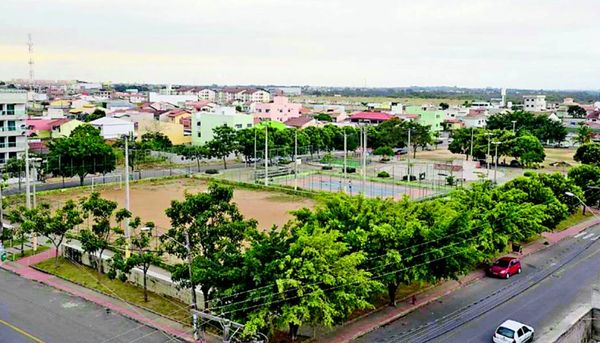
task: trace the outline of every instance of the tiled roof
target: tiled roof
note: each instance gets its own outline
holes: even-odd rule
[[[299,117],[291,118],[284,122],[285,125],[292,127],[301,127],[314,120],[313,118],[304,116]]]
[[[381,112],[357,112],[352,114],[353,115],[349,118],[352,120],[371,120],[382,121],[391,119],[393,116],[387,113]]]

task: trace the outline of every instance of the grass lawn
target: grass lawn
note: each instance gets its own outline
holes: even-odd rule
[[[39,245],[36,250],[35,253],[33,249],[26,249],[24,252],[24,256],[20,256],[22,255],[19,253],[16,255],[17,259],[18,259],[31,256],[35,254],[36,254],[49,250],[50,248],[49,246],[41,245]]]
[[[593,216],[591,212],[589,211],[588,210],[584,216],[581,211],[577,211],[577,212],[571,215],[559,223],[555,229],[556,231],[560,231],[564,230],[585,220]]]
[[[122,282],[118,280],[111,280],[105,274],[101,274],[89,267],[78,265],[60,256],[58,268],[54,264],[54,258],[46,260],[34,266],[48,273],[58,276],[87,288],[95,290],[113,297],[118,297],[139,307],[148,309],[185,324],[189,326],[190,318],[188,306],[182,302],[168,297],[158,295],[148,291],[148,302],[144,302],[143,297],[143,289],[127,282]]]

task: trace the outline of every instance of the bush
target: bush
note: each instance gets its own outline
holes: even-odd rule
[[[389,173],[385,171],[382,171],[377,174],[377,177],[382,178],[386,178],[390,177],[390,174]]]
[[[356,168],[354,167],[346,167],[346,173],[354,173],[356,172]]]
[[[387,157],[384,157],[379,161],[384,162],[389,162],[391,159]]]
[[[217,174],[219,173],[217,169],[208,169],[204,172],[207,174]]]
[[[331,170],[334,168],[331,166],[322,166],[322,170]]]
[[[413,175],[410,175],[410,181],[416,181],[417,177]],[[407,181],[408,179],[408,175],[406,175],[402,177],[403,182],[404,181]]]
[[[455,177],[453,176],[449,176],[447,177],[446,178],[446,184],[449,186],[455,186],[457,183],[457,181]]]

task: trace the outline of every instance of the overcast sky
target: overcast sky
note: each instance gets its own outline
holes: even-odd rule
[[[446,86],[563,89],[600,89],[600,1],[594,0],[319,0],[0,0],[0,79],[28,78],[27,34],[32,32],[35,52],[35,77],[39,79],[77,79],[93,81],[207,84],[273,84],[335,86]]]

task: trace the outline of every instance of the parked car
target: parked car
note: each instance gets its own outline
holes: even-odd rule
[[[520,260],[514,257],[502,257],[494,262],[488,269],[487,271],[487,275],[508,279],[513,275],[521,273],[522,269]]]
[[[511,320],[505,320],[496,330],[492,338],[494,343],[517,343],[532,342],[534,338],[534,329],[527,325]]]

